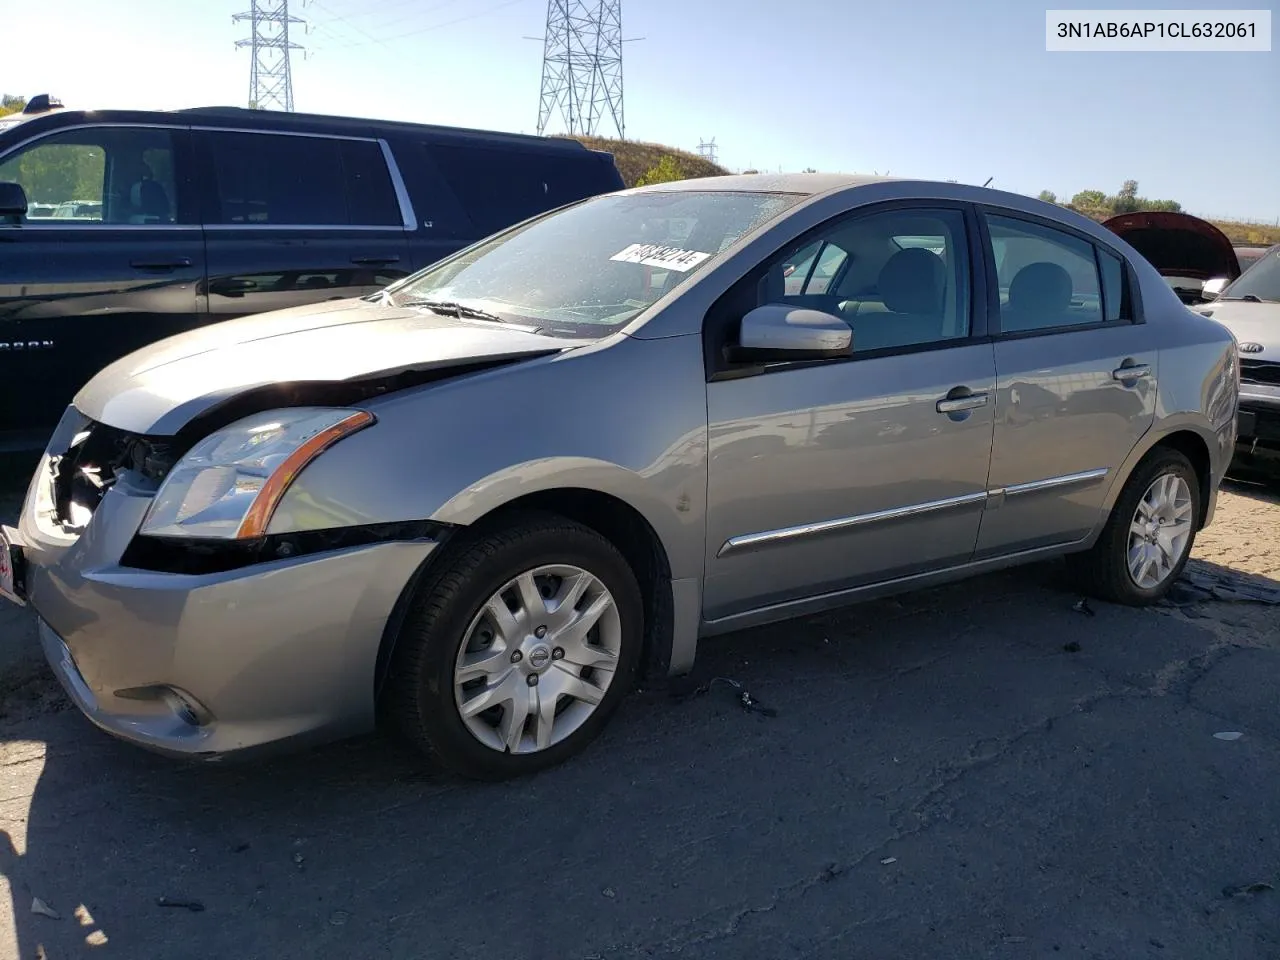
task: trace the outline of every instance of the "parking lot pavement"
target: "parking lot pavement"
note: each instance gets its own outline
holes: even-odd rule
[[[777,716],[745,713],[724,683],[693,697],[646,689],[629,700],[599,742],[580,760],[522,783],[476,786],[435,773],[395,747],[370,738],[268,763],[231,767],[183,767],[109,740],[39,684],[11,694],[0,730],[0,864],[13,904],[0,910],[0,956],[60,958],[95,953],[133,958],[697,957],[702,958],[1274,958],[1280,955],[1280,712],[1280,619],[1274,606],[1210,600],[1149,612],[1092,603],[1090,616],[1062,586],[1056,563],[706,642],[697,676],[737,680]],[[1280,580],[1280,502],[1236,487],[1196,549],[1202,580],[1235,565]],[[203,911],[158,906],[157,897],[199,901]],[[31,912],[37,896],[61,919]]]

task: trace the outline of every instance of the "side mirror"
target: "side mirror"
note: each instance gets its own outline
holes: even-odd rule
[[[1217,277],[1206,281],[1201,292],[1201,298],[1206,301],[1211,301],[1217,299],[1221,294],[1230,281],[1224,277]]]
[[[0,218],[9,218],[20,219],[26,216],[28,208],[28,203],[25,191],[19,183],[7,181],[0,181]]]
[[[838,317],[821,311],[784,304],[766,304],[750,311],[742,319],[738,345],[732,352],[733,360],[782,361],[846,357],[852,353],[852,328]]]

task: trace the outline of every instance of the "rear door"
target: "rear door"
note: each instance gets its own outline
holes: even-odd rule
[[[194,132],[201,173],[208,268],[208,310],[212,321],[306,304],[368,295],[406,275],[411,268],[406,239],[406,211],[396,188],[396,175],[388,164],[389,150],[375,138],[201,128]]]
[[[1123,260],[1115,251],[1060,226],[1019,213],[987,208],[983,218],[990,281],[1000,300],[991,305],[995,317],[996,415],[990,480],[991,498],[983,518],[977,553],[978,558],[1080,540],[1097,525],[1106,492],[1116,473],[1154,419],[1158,355],[1134,294],[1135,285]]]
[[[29,431],[33,439],[42,439],[81,386],[105,365],[140,347],[197,325],[204,316],[200,290],[204,275],[204,249],[191,176],[189,133],[185,127],[111,124],[63,128],[18,146],[0,158],[0,180],[20,182],[28,196],[29,216],[20,224],[0,225],[0,432]]]

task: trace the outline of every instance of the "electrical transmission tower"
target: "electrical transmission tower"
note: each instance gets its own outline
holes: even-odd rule
[[[279,109],[289,112],[293,111],[293,96],[289,53],[303,48],[289,39],[289,26],[304,23],[301,19],[291,16],[288,11],[288,0],[252,0],[251,10],[233,16],[234,22],[251,21],[251,37],[236,42],[236,48],[250,46],[252,54],[249,102],[250,109]]]
[[[712,164],[718,164],[718,149],[714,137],[709,141],[700,140],[698,147],[698,155]]]
[[[548,0],[540,101],[537,129],[539,135],[544,134],[554,113],[559,112],[570,135],[598,135],[602,119],[610,118],[619,138],[625,139],[623,98],[621,0]]]

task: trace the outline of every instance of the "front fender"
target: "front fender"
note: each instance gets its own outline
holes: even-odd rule
[[[673,578],[701,578],[704,552],[707,472],[706,403],[700,336],[641,341],[620,335],[590,347],[409,390],[366,405],[379,422],[335,444],[303,470],[281,502],[268,529],[271,534],[353,525],[424,519],[464,526],[525,495],[560,489],[584,489],[619,498],[644,516],[664,545]]]

